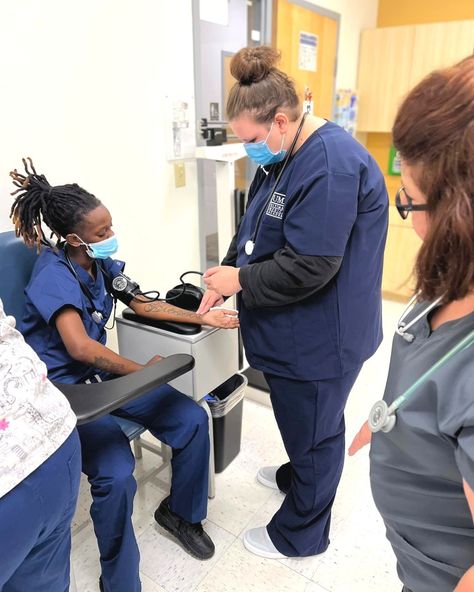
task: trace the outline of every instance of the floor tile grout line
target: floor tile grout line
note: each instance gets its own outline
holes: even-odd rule
[[[225,529],[212,523],[220,529],[225,531],[232,536],[234,540],[231,540],[226,549],[222,551],[222,555],[217,559],[210,569],[210,570],[203,574],[202,578],[200,578],[195,587],[187,592],[194,592],[198,588],[201,583],[213,570],[219,563],[237,540],[237,537]],[[176,589],[174,587],[170,589],[166,587],[166,586],[155,581],[154,578],[141,568],[141,572],[149,579],[165,590],[167,592],[175,592]],[[139,539],[144,534],[143,532]]]

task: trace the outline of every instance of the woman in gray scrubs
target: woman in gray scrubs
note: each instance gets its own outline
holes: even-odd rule
[[[424,241],[416,260],[417,295],[416,304],[399,325],[395,334],[384,401],[389,405],[462,340],[472,336],[474,329],[474,55],[453,67],[432,73],[414,88],[401,105],[393,130],[394,143],[402,158],[402,187],[396,197],[397,208],[404,219],[411,212],[413,228]],[[396,412],[396,424],[387,434],[382,431],[373,434],[370,453],[372,491],[376,505],[384,520],[388,537],[396,556],[399,576],[406,592],[473,592],[474,585],[474,345],[458,352],[421,384]],[[349,453],[353,454],[372,439],[367,422],[353,441]]]

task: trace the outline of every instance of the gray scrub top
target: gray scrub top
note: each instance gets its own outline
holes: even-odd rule
[[[399,577],[407,588],[414,592],[452,592],[464,572],[474,564],[474,531],[473,522],[462,484],[463,477],[474,490],[474,345],[459,353],[433,375],[397,412],[397,420],[394,429],[387,434],[380,432],[373,435],[370,454],[371,464],[371,486],[376,505],[384,520],[388,538],[395,552]],[[408,330],[416,337],[411,344],[395,333],[384,400],[389,404],[409,387],[426,371],[474,328],[474,313],[457,320],[448,322],[432,332],[426,315]],[[407,323],[423,310],[427,303],[417,305],[407,318]]]

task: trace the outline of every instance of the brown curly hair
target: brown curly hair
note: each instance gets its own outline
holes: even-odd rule
[[[447,302],[463,298],[474,289],[474,56],[470,56],[452,67],[433,72],[421,81],[407,96],[400,107],[393,128],[393,142],[403,161],[412,166],[416,183],[427,198],[429,222],[429,229],[418,254],[415,268],[417,284],[416,288],[422,299],[431,300],[444,295]]]

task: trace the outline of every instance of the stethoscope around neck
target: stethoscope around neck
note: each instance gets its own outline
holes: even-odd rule
[[[83,292],[89,301],[92,311],[91,316],[95,323],[99,325],[103,322],[104,317],[102,312],[98,311],[95,305],[93,296],[89,288],[78,274],[73,265],[70,259],[69,255],[67,251],[67,244],[64,247],[65,260],[70,270],[78,282],[82,292]],[[103,273],[103,270],[99,263],[96,261],[98,273]]]
[[[430,379],[432,375],[450,360],[458,353],[466,349],[474,344],[474,329],[434,364],[406,390],[389,405],[384,400],[380,400],[375,403],[372,408],[369,415],[368,422],[369,429],[374,433],[381,431],[387,433],[393,429],[396,423],[396,412],[413,394],[416,390]],[[433,302],[411,321],[406,324],[403,322],[417,298],[416,294],[409,303],[406,309],[400,318],[396,332],[403,338],[410,343],[414,340],[414,335],[407,333],[408,329],[426,315],[436,306],[441,302],[444,296],[442,296]]]
[[[301,133],[307,115],[307,111],[303,115],[295,136],[286,156],[282,167],[278,175],[270,193],[265,202],[258,216],[255,228],[249,240],[246,241],[245,246],[245,253],[249,256],[253,254],[258,233],[265,213],[277,188],[278,184],[287,165],[295,147],[297,141]]]
[[[442,302],[444,295],[441,296],[430,304],[424,309],[413,319],[409,323],[405,323],[405,319],[412,309],[418,298],[419,294],[415,294],[408,303],[397,324],[396,333],[409,343],[413,342],[415,338],[414,334],[408,333],[408,330],[421,319]]]

